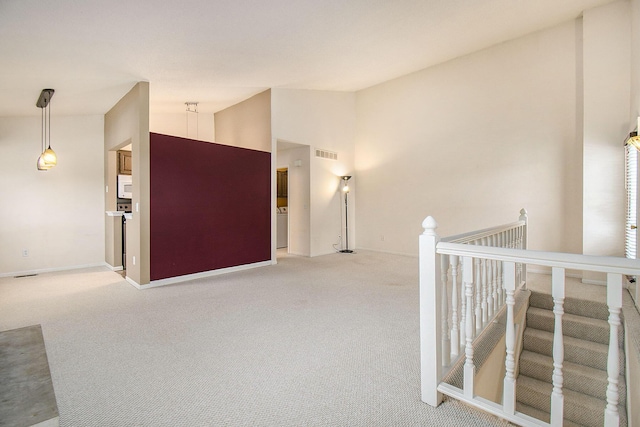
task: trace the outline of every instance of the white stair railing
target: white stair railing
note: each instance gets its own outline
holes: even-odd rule
[[[523,426],[562,425],[564,400],[563,382],[564,343],[562,333],[562,321],[565,290],[565,273],[567,269],[607,273],[607,303],[609,307],[610,340],[608,362],[607,404],[604,415],[606,427],[619,426],[618,401],[619,352],[618,333],[622,303],[622,280],[624,275],[640,276],[640,267],[636,261],[623,258],[590,256],[527,250],[527,212],[522,209],[520,220],[514,223],[442,239],[436,234],[437,222],[428,216],[423,223],[424,231],[420,238],[420,319],[421,359],[421,399],[434,407],[441,402],[443,393]],[[553,347],[553,389],[551,397],[551,424],[546,423],[516,411],[516,364],[514,312],[515,294],[518,288],[526,286],[526,264],[551,268],[555,324]],[[505,356],[505,371],[502,406],[475,395],[475,374],[473,341],[504,305],[506,305]],[[462,390],[441,382],[444,372],[464,355]]]

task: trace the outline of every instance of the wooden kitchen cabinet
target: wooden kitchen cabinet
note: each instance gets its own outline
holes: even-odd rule
[[[131,175],[132,173],[132,162],[131,151],[118,150],[118,174]]]
[[[288,170],[277,170],[277,197],[283,198],[287,197],[288,189]]]

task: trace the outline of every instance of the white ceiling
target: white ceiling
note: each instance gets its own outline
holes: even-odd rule
[[[268,88],[291,88],[354,91],[578,17],[582,11],[612,1],[610,0],[187,0],[0,0],[0,116],[40,115],[35,104],[42,88],[54,88],[56,92],[51,103],[53,114],[104,114],[138,81],[150,81],[150,108],[153,113],[184,112],[186,101],[198,101],[200,113],[211,113],[227,107]]]

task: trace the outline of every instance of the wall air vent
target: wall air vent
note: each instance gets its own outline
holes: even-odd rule
[[[320,149],[315,149],[315,156],[320,158],[332,160],[337,160],[338,156],[337,153],[326,150]]]

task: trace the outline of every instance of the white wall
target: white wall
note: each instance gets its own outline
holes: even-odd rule
[[[274,147],[277,146],[277,140],[283,140],[311,147],[310,172],[310,256],[332,253],[341,233],[341,208],[340,175],[354,175],[355,94],[350,92],[339,92],[283,89],[272,89],[272,135]],[[355,230],[356,190],[350,194],[350,247],[355,246]],[[318,148],[338,153],[338,161],[315,158],[314,151]],[[356,178],[350,182],[352,189],[356,189]]]
[[[185,109],[185,113],[180,114],[162,113],[156,113],[150,112],[149,120],[150,132],[180,137],[197,140],[211,142],[215,142],[214,135],[214,115],[202,113],[187,113]]]
[[[624,256],[624,229],[625,207],[624,178],[624,156],[623,143],[629,131],[630,85],[630,34],[629,3],[624,0],[584,12],[583,22],[584,46],[583,60],[584,78],[584,197],[583,217],[584,225],[583,245],[584,253],[591,255]]]
[[[150,145],[149,122],[149,82],[139,82],[104,115],[104,185],[116,189],[116,154],[114,150],[121,148],[125,145],[131,144],[132,164],[132,219],[127,219],[126,246],[126,279],[134,284],[141,286],[150,284],[150,168],[149,155]],[[114,221],[114,217],[105,217],[105,261],[109,262],[109,255],[114,252],[113,247],[119,243],[118,221]],[[116,194],[112,191],[105,193],[104,203],[108,210],[116,210]]]
[[[416,255],[422,219],[431,214],[440,224],[439,233],[444,236],[517,220],[520,208],[525,207],[531,216],[530,247],[534,249],[581,252],[581,197],[580,193],[581,167],[567,168],[570,164],[581,165],[580,145],[576,140],[576,22],[569,23],[509,42],[358,92],[357,107],[356,171],[358,178],[358,246],[375,250]]]
[[[104,121],[102,115],[85,116],[51,117],[51,146],[58,156],[58,165],[47,172],[36,170],[36,161],[41,151],[41,117],[0,118],[0,157],[4,160],[0,175],[0,276],[4,276],[93,265],[104,265],[104,236],[103,135]],[[23,257],[21,252],[27,249],[29,256]]]
[[[215,139],[216,143],[268,152],[272,152],[271,113],[271,90],[266,90],[237,104],[215,113],[214,117],[215,123]]]

